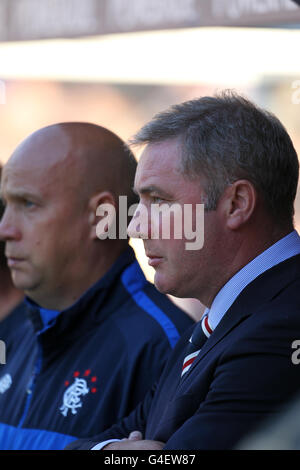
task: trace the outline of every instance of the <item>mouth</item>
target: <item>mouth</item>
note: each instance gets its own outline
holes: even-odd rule
[[[13,268],[18,266],[18,265],[24,261],[24,258],[20,258],[9,256],[7,256],[7,264],[9,268]]]
[[[157,255],[150,255],[146,253],[146,255],[148,258],[148,263],[150,266],[155,268],[156,267],[163,262],[163,257],[161,257]]]

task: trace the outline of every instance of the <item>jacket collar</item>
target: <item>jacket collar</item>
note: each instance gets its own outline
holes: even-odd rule
[[[206,355],[214,346],[222,340],[226,335],[255,311],[263,307],[265,303],[271,300],[282,290],[286,288],[288,284],[300,277],[300,255],[296,255],[266,271],[249,284],[240,294],[232,305],[227,311],[213,333],[208,339],[204,345],[189,371],[185,375],[183,382],[193,369]]]

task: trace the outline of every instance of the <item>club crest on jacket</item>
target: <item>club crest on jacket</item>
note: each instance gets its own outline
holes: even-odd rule
[[[63,404],[59,409],[62,415],[66,417],[70,411],[72,415],[77,414],[78,408],[81,408],[83,404],[82,397],[88,394],[89,392],[94,393],[97,391],[96,387],[89,387],[87,381],[91,373],[91,372],[88,368],[83,375],[87,378],[79,377],[80,373],[77,371],[73,373],[74,381],[71,385],[69,381],[65,381],[65,385],[67,388],[63,395]],[[89,379],[93,383],[97,381],[97,377],[95,375]]]

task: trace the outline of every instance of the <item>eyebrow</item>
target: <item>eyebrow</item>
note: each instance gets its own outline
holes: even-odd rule
[[[41,201],[41,198],[39,197],[35,194],[27,191],[10,190],[6,192],[6,194],[6,195],[3,193],[3,191],[0,191],[0,198],[5,201],[7,195],[9,197],[15,199],[20,199],[18,200],[25,199],[32,199],[35,201]]]
[[[138,191],[134,186],[132,189],[135,194],[139,196],[140,195],[148,194],[152,193],[156,193],[163,196],[168,197],[170,197],[170,194],[169,194],[160,188],[154,185],[150,185],[150,186],[143,187]]]

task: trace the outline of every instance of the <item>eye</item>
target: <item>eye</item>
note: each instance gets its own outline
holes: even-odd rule
[[[25,208],[31,208],[35,206],[35,203],[32,201],[25,199],[24,201],[23,199],[23,204]]]
[[[164,202],[165,202],[165,200],[158,196],[152,196],[152,203],[156,204],[160,204]]]

